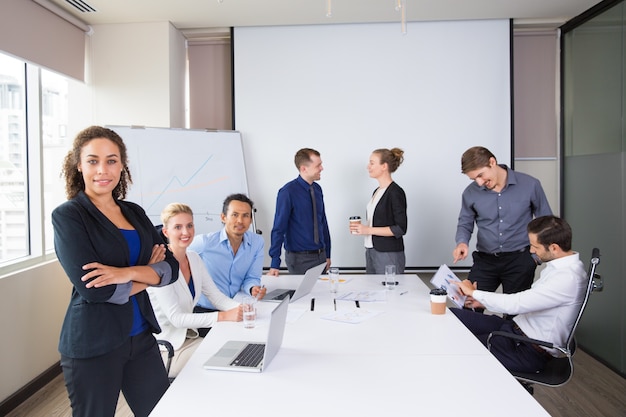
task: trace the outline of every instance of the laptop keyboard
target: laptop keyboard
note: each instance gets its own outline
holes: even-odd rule
[[[236,358],[232,361],[230,365],[233,366],[256,367],[263,359],[265,344],[258,344],[250,343],[244,348]]]
[[[295,292],[295,290],[290,290],[292,291],[287,291],[281,294],[279,294],[273,297],[272,300],[282,300],[288,296],[292,297]]]

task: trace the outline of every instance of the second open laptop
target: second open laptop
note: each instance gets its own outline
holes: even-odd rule
[[[288,309],[289,297],[286,297],[271,313],[268,335],[265,343],[245,341],[228,341],[212,356],[204,363],[203,368],[211,370],[225,370],[245,372],[261,372],[266,368],[277,353],[281,346],[284,333]]]
[[[294,301],[309,293],[312,289],[326,266],[325,262],[317,266],[311,268],[307,270],[302,280],[296,289],[276,289],[266,294],[262,301],[279,302],[288,295],[292,301]]]

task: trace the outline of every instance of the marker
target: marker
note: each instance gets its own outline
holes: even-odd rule
[[[401,292],[400,295],[403,295],[409,292],[407,291],[403,291],[405,292]]]
[[[386,286],[386,282],[384,281],[383,281],[380,283],[384,286]],[[395,281],[395,285],[399,285],[399,282],[397,281]]]
[[[315,302],[315,298],[312,298],[311,301],[310,306],[310,310],[313,311],[314,311]]]
[[[335,312],[336,310],[336,299],[333,299],[334,307]]]
[[[360,304],[358,300],[355,300],[356,307],[359,308],[360,308]]]

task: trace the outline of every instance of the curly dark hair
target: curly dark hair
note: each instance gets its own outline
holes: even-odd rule
[[[73,142],[72,148],[65,157],[61,172],[61,176],[65,179],[66,183],[65,187],[68,200],[76,197],[80,191],[84,191],[85,187],[82,175],[78,170],[81,152],[84,146],[91,140],[103,138],[108,139],[113,142],[119,147],[121,162],[123,166],[119,182],[114,189],[112,193],[114,199],[124,199],[129,187],[132,182],[132,178],[128,168],[127,153],[126,147],[122,139],[117,133],[110,129],[99,126],[91,126],[78,133]]]

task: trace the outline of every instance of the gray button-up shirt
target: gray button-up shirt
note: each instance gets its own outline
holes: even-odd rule
[[[513,171],[505,165],[499,165],[507,171],[507,183],[501,192],[492,191],[473,182],[467,186],[462,195],[462,204],[459,216],[455,240],[457,245],[461,243],[469,243],[475,224],[477,225],[477,251],[490,253],[518,251],[529,245],[527,230],[527,225],[533,218],[552,214],[550,207],[540,182],[535,178],[523,173]]]

